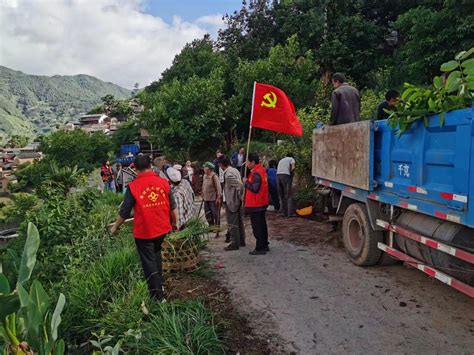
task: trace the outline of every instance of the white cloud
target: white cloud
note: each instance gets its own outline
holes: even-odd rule
[[[142,13],[144,0],[0,0],[0,64],[18,70],[31,74],[50,75],[69,75],[83,73],[130,88],[137,82],[142,87],[159,78],[160,73],[170,65],[174,57],[186,43],[203,36],[207,32],[216,33],[218,27],[222,24],[221,15],[212,15],[201,17],[193,23],[186,22],[176,16],[171,23],[167,23],[160,18]]]
[[[208,15],[200,17],[196,20],[196,23],[199,24],[209,25],[217,27],[221,27],[224,23],[223,16],[222,14],[217,14],[213,15]]]

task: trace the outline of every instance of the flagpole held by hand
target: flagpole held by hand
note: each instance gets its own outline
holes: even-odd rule
[[[246,154],[245,165],[243,178],[247,177],[247,171],[248,167],[247,164],[249,155],[251,138],[253,129],[252,125],[254,109],[255,97],[255,90],[257,82],[255,81],[254,83],[252,101],[251,116],[250,121],[248,138]],[[246,190],[244,185],[243,200],[245,202],[245,198]]]

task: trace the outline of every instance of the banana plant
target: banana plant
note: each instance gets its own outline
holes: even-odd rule
[[[4,354],[21,355],[31,355],[35,354],[46,355],[63,355],[65,350],[65,344],[63,340],[58,338],[58,328],[61,322],[61,313],[65,304],[64,294],[60,294],[53,312],[51,314],[51,301],[41,283],[36,280],[32,281],[28,292],[26,288],[36,263],[36,257],[40,242],[39,232],[34,224],[29,223],[27,232],[27,236],[21,260],[15,290],[11,289],[9,282],[0,266],[0,321],[0,335],[5,342]]]

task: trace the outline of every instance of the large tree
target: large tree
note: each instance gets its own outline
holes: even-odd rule
[[[434,75],[438,74],[440,65],[454,57],[456,53],[474,47],[474,3],[467,1],[446,0],[442,3],[425,2],[425,5],[414,8],[405,13],[400,15],[394,26],[399,31],[404,43],[400,48],[394,70],[399,73],[398,77],[410,78],[410,82],[427,83]]]
[[[67,131],[59,130],[45,137],[42,142],[40,147],[50,161],[54,161],[60,166],[77,166],[82,169],[89,170],[106,160],[110,156],[113,147],[110,138],[102,133],[98,132],[91,135],[81,130]]]
[[[146,109],[142,116],[142,122],[149,131],[155,144],[168,153],[180,158],[188,158],[193,157],[220,144],[223,139],[221,131],[224,119],[223,114],[225,110],[223,70],[217,68],[208,77],[202,78],[195,75],[186,80],[181,81],[177,79],[165,84],[156,92],[143,95],[143,99]]]

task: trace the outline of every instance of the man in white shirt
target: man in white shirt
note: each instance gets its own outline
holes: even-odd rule
[[[285,217],[291,216],[293,214],[292,197],[292,185],[294,172],[296,168],[296,162],[292,153],[288,153],[285,158],[281,159],[278,164],[277,171],[277,181],[278,193],[280,197],[280,204],[281,208],[280,210]]]

